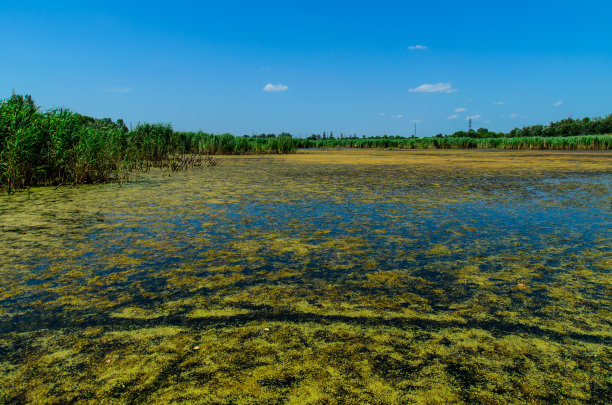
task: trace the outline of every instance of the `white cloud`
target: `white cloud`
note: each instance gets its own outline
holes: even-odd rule
[[[494,102],[493,105],[503,105],[504,103],[504,101],[496,101],[498,102]]]
[[[453,89],[451,83],[449,82],[444,83],[440,82],[441,83],[429,84],[424,84],[415,88],[409,89],[410,92],[429,93],[441,92],[444,93],[452,93],[458,91],[455,89]]]
[[[459,118],[459,115],[457,114],[453,114],[449,116],[448,115],[447,119],[455,119]]]
[[[471,120],[475,120],[481,118],[481,115],[477,114],[475,115],[474,115],[466,117],[466,120],[473,119]]]
[[[379,116],[384,117],[386,114],[383,112],[382,112],[378,114]]]
[[[414,123],[418,123],[416,124],[421,123],[421,120],[412,120],[409,122]]]
[[[399,119],[403,117],[403,115],[402,114],[398,114],[396,115],[392,115],[391,118],[394,119]]]
[[[512,113],[508,116],[511,118],[516,118],[520,115],[516,113]]]
[[[491,120],[486,120],[483,122],[488,124],[492,122]]]
[[[103,92],[112,93],[128,93],[132,91],[131,88],[127,87],[128,86],[124,87],[114,86],[113,87],[107,88],[103,90]]]
[[[274,85],[270,83],[269,83],[264,86],[263,90],[267,92],[279,92],[288,90],[288,86],[282,84],[278,84]]]
[[[458,108],[456,109],[455,110],[456,114],[458,112],[464,112],[468,110],[465,108]]]
[[[562,102],[564,101],[560,100],[556,102],[552,105],[556,106],[560,106],[560,105],[564,103]]]
[[[409,50],[427,50],[428,48],[427,46],[421,45],[411,45],[406,48]]]

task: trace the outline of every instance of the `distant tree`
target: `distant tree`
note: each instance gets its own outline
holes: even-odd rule
[[[123,119],[118,119],[117,122],[117,126],[120,130],[124,132],[128,132],[128,129]]]
[[[475,136],[478,138],[487,138],[489,133],[488,129],[484,128],[479,128],[476,132]]]
[[[520,137],[522,135],[522,131],[518,128],[513,128],[508,134],[509,137]]]
[[[463,131],[457,131],[450,136],[455,137],[469,137],[469,134],[467,132]]]

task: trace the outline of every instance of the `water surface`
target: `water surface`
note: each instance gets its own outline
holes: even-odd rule
[[[495,151],[306,151],[296,155],[226,157],[220,166],[177,173],[151,172],[132,183],[38,190],[0,198],[0,400],[7,403],[35,402],[122,403],[189,401],[204,403],[327,403],[562,402],[611,403],[612,395],[612,154],[603,152]]]

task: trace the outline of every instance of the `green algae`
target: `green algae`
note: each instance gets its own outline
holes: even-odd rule
[[[601,153],[447,151],[425,152],[338,151],[281,156],[228,157],[222,166],[168,175],[154,171],[135,184],[32,190],[31,195],[17,194],[0,200],[0,233],[3,237],[0,294],[0,400],[7,403],[35,402],[124,403],[155,402],[240,403],[507,403],[610,402],[612,395],[612,281],[610,273],[612,260],[612,155]]]

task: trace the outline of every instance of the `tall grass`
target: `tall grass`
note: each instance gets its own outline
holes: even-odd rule
[[[288,135],[282,135],[272,138],[236,137],[229,134],[216,135],[198,131],[200,132],[179,132],[174,135],[180,139],[181,147],[181,151],[185,153],[214,154],[236,154],[259,153],[293,153],[298,145],[297,140]]]
[[[129,131],[120,119],[117,123],[109,119],[94,119],[64,109],[40,110],[30,96],[15,95],[0,102],[0,185],[10,192],[34,185],[50,185],[96,183],[124,180],[134,173],[154,165],[181,168],[187,167],[190,162],[205,162],[201,159],[177,159],[177,155],[213,155],[259,153],[292,153],[298,148],[377,148],[432,149],[482,148],[501,149],[612,149],[612,135],[548,136],[516,136],[519,132],[508,134],[475,131],[475,135],[496,135],[491,137],[467,136],[439,136],[428,138],[411,138],[389,137],[329,139],[306,139],[292,138],[290,134],[235,137],[229,134],[218,135],[202,132],[177,132],[168,124],[142,124]],[[607,128],[612,119],[609,115],[604,119],[574,121],[562,125],[580,125],[591,130]]]
[[[317,140],[300,140],[299,147],[306,148],[387,148],[410,149],[453,149],[472,148],[495,149],[537,149],[542,150],[546,149],[577,150],[599,150],[612,149],[612,135],[583,135],[581,136],[547,137],[514,137],[492,138],[448,137],[408,138],[372,138],[360,139],[356,138]]]
[[[72,184],[104,182],[121,175],[131,163],[125,148],[126,142],[126,133],[115,126],[107,126],[97,127],[85,125],[82,116],[61,108],[41,113],[30,96],[13,95],[10,99],[0,102],[0,183],[10,191],[34,185]]]
[[[217,135],[200,132],[174,132],[170,124],[142,124],[128,131],[126,127],[109,119],[98,120],[63,109],[40,111],[30,96],[14,95],[8,99],[0,101],[0,185],[10,192],[34,185],[50,185],[96,183],[125,180],[135,171],[148,169],[152,165],[170,165],[170,155],[185,154],[198,154],[291,153],[296,147],[290,135],[264,139],[237,137],[227,134]]]

